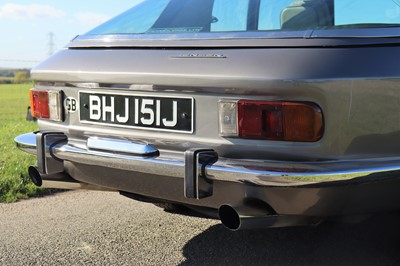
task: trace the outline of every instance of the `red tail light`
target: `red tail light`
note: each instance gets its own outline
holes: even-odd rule
[[[45,90],[41,90],[34,88],[30,90],[30,96],[31,110],[32,116],[41,119],[47,119],[57,121],[61,121],[61,116],[62,112],[61,105],[61,94],[59,91]]]
[[[274,140],[289,141],[314,142],[321,139],[323,132],[323,117],[321,109],[315,104],[311,103],[283,102],[251,101],[253,100],[241,100],[236,102],[232,101],[220,101],[220,134],[223,136],[236,136],[241,138]],[[237,116],[233,114],[228,113],[237,112]],[[230,117],[235,117],[232,119],[226,119]],[[232,125],[237,122],[237,126]]]
[[[49,105],[48,98],[48,92],[46,91],[40,91],[32,89],[30,91],[30,96],[31,108],[32,116],[37,118],[44,119],[49,119],[50,117]]]

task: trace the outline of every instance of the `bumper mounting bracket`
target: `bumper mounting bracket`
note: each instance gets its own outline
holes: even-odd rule
[[[185,167],[184,190],[184,194],[186,198],[200,199],[212,196],[213,191],[212,188],[212,181],[207,178],[206,170],[206,166],[214,164],[218,159],[218,153],[211,149],[190,149],[185,152]]]

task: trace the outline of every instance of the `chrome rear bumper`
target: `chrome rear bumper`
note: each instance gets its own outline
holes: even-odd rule
[[[294,162],[259,160],[243,160],[219,158],[216,162],[204,166],[205,176],[209,181],[223,181],[249,184],[261,186],[286,187],[330,185],[340,182],[350,183],[373,179],[374,180],[400,176],[400,158],[393,158],[371,159],[352,161],[299,162]],[[158,150],[147,144],[138,144],[128,140],[112,139],[89,137],[85,140],[67,139],[65,135],[45,146],[47,157],[55,163],[63,161],[88,165],[102,166],[107,168],[138,172],[148,174],[181,178],[185,178],[185,154],[177,152]],[[18,148],[26,152],[40,156],[37,145],[37,134],[29,133],[14,138]],[[53,170],[54,166],[46,166]],[[47,172],[44,174],[52,174]]]
[[[198,208],[206,208],[215,212],[222,206],[230,206],[234,210],[238,207],[237,216],[240,221],[238,227],[247,227],[240,211],[242,208],[253,210],[263,205],[263,211],[268,213],[267,217],[252,217],[250,224],[262,224],[268,227],[315,223],[321,217],[351,214],[360,214],[381,211],[396,210],[400,208],[400,158],[393,158],[370,160],[318,162],[293,162],[250,160],[237,160],[221,158],[213,150],[191,149],[185,152],[176,152],[160,150],[144,143],[138,143],[128,140],[88,137],[84,139],[67,138],[63,133],[38,132],[18,136],[15,140],[21,150],[36,155],[38,160],[38,175],[43,177],[44,183],[59,187],[60,182],[72,189],[71,184],[66,184],[62,178],[81,183],[79,188],[116,190],[135,198],[145,198],[157,202],[172,202]]]

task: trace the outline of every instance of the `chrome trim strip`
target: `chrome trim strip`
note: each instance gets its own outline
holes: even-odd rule
[[[399,27],[371,28],[347,28],[327,29],[296,31],[277,31],[255,32],[243,32],[211,33],[170,35],[166,34],[150,35],[131,34],[123,35],[88,35],[81,36],[67,45],[67,49],[81,48],[106,47],[136,47],[155,49],[160,49],[172,47],[175,48],[179,47],[186,50],[190,48],[194,50],[198,48],[223,49],[257,47],[336,47],[354,45],[360,46],[398,44],[400,38]]]
[[[170,41],[179,40],[218,40],[241,39],[280,39],[303,38],[387,38],[398,37],[400,36],[399,31],[400,25],[398,26],[389,26],[362,28],[339,28],[325,29],[284,31],[279,30],[248,32],[226,32],[204,33],[174,34],[121,34],[99,35],[81,35],[74,39],[73,42],[97,41],[110,42],[115,42],[131,40],[135,40],[139,41],[144,40],[166,40]]]
[[[198,39],[203,40],[223,39],[225,40],[229,39],[266,38],[304,38],[310,30],[301,30],[299,31],[276,31],[254,32],[233,32],[211,33],[201,33],[179,34],[121,34],[99,35],[82,35],[78,36],[71,42],[100,41],[107,42],[111,42],[133,40],[141,41],[142,40],[168,40],[166,41],[175,40],[194,40]]]
[[[127,140],[115,139],[107,138],[93,137],[89,137],[87,141],[87,146],[89,150],[109,151],[114,153],[117,152],[129,154],[134,155],[144,156],[154,154],[159,151],[149,144],[139,143]]]
[[[380,159],[369,159],[353,161],[304,162],[260,161],[220,159],[214,164],[206,167],[207,177],[211,180],[245,183],[263,186],[279,186],[283,187],[322,184],[337,181],[355,181],[359,178],[369,178],[368,181],[379,180],[384,178],[400,176],[400,158],[384,158]],[[160,155],[156,157],[144,157],[100,151],[94,151],[87,149],[85,141],[79,143],[61,143],[54,146],[51,153],[57,158],[75,163],[99,166],[130,171],[146,173],[153,175],[168,176],[184,179],[185,171],[184,154],[168,151],[160,151]],[[24,151],[35,154],[36,139],[34,133],[29,133],[20,136],[15,139],[18,147]]]

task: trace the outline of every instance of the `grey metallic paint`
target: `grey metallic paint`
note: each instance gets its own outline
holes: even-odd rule
[[[186,138],[187,145],[180,150],[196,145],[207,146],[211,144],[225,157],[234,157],[238,153],[257,158],[297,160],[308,159],[330,159],[391,156],[396,155],[399,145],[394,142],[387,143],[387,138],[396,140],[399,130],[399,114],[397,80],[400,73],[400,62],[394,55],[399,54],[400,48],[393,46],[388,47],[350,48],[276,49],[202,50],[128,50],[122,49],[64,50],[35,68],[31,74],[36,81],[54,81],[66,83],[91,82],[115,84],[111,90],[105,89],[101,91],[110,92],[118,90],[118,84],[152,84],[151,91],[142,91],[143,95],[156,92],[195,97],[197,114],[195,129],[195,134]],[[321,141],[314,143],[292,143],[231,139],[218,137],[217,112],[217,103],[218,99],[251,99],[277,101],[295,101],[314,102],[321,107],[325,120],[325,133]],[[142,132],[104,127],[101,134],[136,138],[168,148],[175,145],[173,140],[181,137],[176,135],[148,132],[142,137]],[[81,127],[76,114],[70,114],[65,123],[51,123],[52,128],[61,130],[64,126],[69,124],[69,130],[85,131],[89,134],[97,134],[95,127],[89,126]],[[220,53],[226,55],[226,59],[173,59],[169,57],[183,53]],[[58,86],[68,96],[77,97],[77,88]],[[209,110],[204,116],[202,109]],[[121,91],[128,91],[121,85]],[[367,141],[367,146],[359,144]],[[42,126],[46,128],[47,121]]]
[[[185,204],[217,208],[223,204],[241,205],[248,198],[256,198],[267,203],[280,215],[323,216],[386,210],[399,208],[399,197],[397,191],[399,186],[398,171],[400,164],[400,106],[399,102],[400,52],[398,28],[334,31],[341,36],[330,36],[328,31],[299,32],[276,39],[276,35],[248,39],[231,36],[224,40],[201,39],[171,40],[138,40],[128,37],[103,38],[99,37],[79,37],[64,49],[36,67],[31,73],[39,88],[62,90],[65,96],[77,98],[79,89],[79,83],[96,83],[100,85],[90,90],[113,93],[132,92],[147,95],[156,93],[161,95],[194,97],[196,104],[195,133],[188,135],[80,124],[78,112],[67,114],[64,122],[39,121],[40,129],[62,132],[68,136],[68,146],[55,151],[55,155],[64,160],[65,169],[72,178],[85,182],[151,197]],[[325,125],[323,138],[319,142],[309,143],[252,140],[234,138],[224,138],[218,135],[218,102],[222,99],[253,99],[271,101],[295,101],[316,103],[322,109]],[[222,160],[207,169],[210,176],[222,177],[214,180],[214,195],[199,201],[183,197],[182,162],[177,169],[171,168],[160,172],[144,173],[138,170],[140,165],[129,168],[94,166],[85,152],[87,138],[92,136],[131,140],[150,144],[159,150],[161,157],[180,158],[190,148],[213,148]],[[318,169],[308,176],[302,173],[300,183],[283,174],[274,178],[262,175],[258,168],[273,169],[277,165],[282,169]],[[367,169],[363,175],[348,176],[349,181],[333,184],[322,172],[339,174],[341,168],[345,174],[359,173],[361,169]],[[239,172],[223,174],[222,168],[232,168],[236,165],[254,166],[248,170],[255,178],[246,180],[250,176]],[[178,58],[183,54],[219,54],[226,58]],[[72,157],[70,149],[76,149],[76,154]],[[150,168],[152,161],[142,162]],[[117,159],[115,165],[123,165]],[[383,177],[374,175],[383,172]]]

